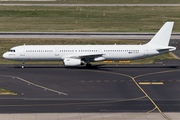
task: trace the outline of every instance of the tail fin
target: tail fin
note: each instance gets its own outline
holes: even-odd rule
[[[148,45],[157,45],[164,46],[168,46],[172,30],[174,23],[175,22],[166,22],[162,27],[156,34],[147,44]]]

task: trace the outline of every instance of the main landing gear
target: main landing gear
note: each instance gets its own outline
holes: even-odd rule
[[[86,65],[87,68],[90,68],[91,66],[90,62],[89,64],[88,62]]]

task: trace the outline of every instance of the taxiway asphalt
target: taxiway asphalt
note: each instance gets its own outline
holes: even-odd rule
[[[88,32],[90,33],[84,32],[0,32],[0,38],[74,38],[91,39],[117,39],[128,40],[126,39],[135,40],[149,40],[156,34],[154,33],[133,33],[109,32]],[[180,33],[172,33],[171,38],[173,40],[179,40],[180,38]]]
[[[172,65],[140,65],[132,66],[134,65],[124,66],[109,65],[101,66],[93,66],[90,70],[84,67],[74,68],[70,68],[54,65],[26,65],[25,70],[15,65],[0,65],[0,87],[20,94],[18,95],[8,95],[0,96],[0,113],[42,113],[87,112],[142,112],[155,111],[163,114],[163,112],[180,112],[180,78],[179,80],[180,67],[177,63]]]

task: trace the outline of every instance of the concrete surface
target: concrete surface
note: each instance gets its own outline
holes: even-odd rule
[[[149,114],[139,112],[133,113],[135,112],[128,112],[130,113],[124,112],[126,113],[37,113],[19,114],[0,114],[0,120],[167,120],[159,113],[154,112],[152,113],[147,113]],[[164,114],[172,120],[179,120],[180,118],[180,113],[178,112],[170,113],[172,112],[165,112]]]
[[[114,32],[81,32],[0,32],[0,38],[74,38],[93,39],[114,39],[131,40],[149,40],[156,34],[154,33],[124,33],[118,32],[120,33]],[[180,40],[180,33],[172,33],[171,38],[171,40]]]

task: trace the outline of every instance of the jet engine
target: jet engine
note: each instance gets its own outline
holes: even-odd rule
[[[76,66],[83,65],[85,63],[79,59],[69,58],[65,59],[64,58],[63,62],[65,66]]]

